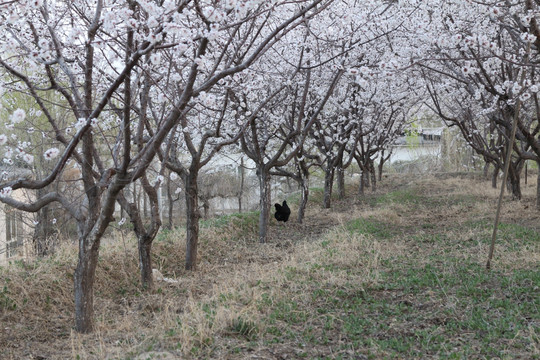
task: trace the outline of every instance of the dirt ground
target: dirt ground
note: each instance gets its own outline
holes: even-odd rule
[[[322,209],[316,199],[310,202],[304,222],[296,223],[294,209],[290,221],[284,224],[272,221],[267,245],[256,242],[256,224],[248,224],[247,229],[239,232],[234,226],[201,230],[199,271],[187,273],[183,268],[183,231],[169,233],[154,241],[154,266],[175,283],[158,283],[158,290],[151,294],[143,293],[138,284],[136,248],[133,239],[124,233],[111,248],[103,249],[97,275],[95,296],[96,332],[90,335],[76,334],[73,330],[72,276],[76,258],[76,249],[68,247],[52,258],[13,266],[0,271],[0,359],[137,359],[214,358],[235,359],[348,358],[353,359],[396,357],[389,351],[375,347],[360,351],[347,347],[351,341],[344,333],[342,313],[332,315],[336,322],[327,332],[317,309],[326,306],[329,296],[308,300],[304,294],[326,292],[322,284],[343,295],[342,302],[364,297],[364,289],[351,289],[350,283],[359,279],[370,287],[367,291],[372,301],[413,309],[422,319],[414,323],[402,322],[391,325],[391,330],[369,334],[377,341],[383,341],[394,332],[412,335],[411,331],[434,326],[444,328],[449,321],[447,313],[450,303],[434,297],[425,289],[415,296],[403,288],[392,289],[381,286],[380,279],[389,259],[414,259],[415,266],[443,267],[447,264],[431,263],[433,258],[450,249],[453,255],[484,264],[487,244],[476,241],[482,234],[466,228],[471,221],[492,222],[498,191],[477,175],[446,174],[421,177],[396,174],[384,177],[376,192],[357,197],[355,185],[348,187],[346,199],[333,199],[332,209]],[[292,297],[297,304],[314,307],[297,313],[306,313],[305,323],[290,325],[286,315],[274,326],[292,329],[304,335],[308,323],[315,328],[314,334],[329,336],[329,346],[316,342],[299,347],[305,340],[282,336],[274,344],[265,327],[275,308]],[[539,212],[535,207],[535,183],[531,181],[524,188],[524,200],[512,203],[506,196],[502,214],[505,223],[513,223],[540,231]],[[537,244],[527,250],[512,250],[512,257],[497,258],[496,266],[527,268],[539,260]],[[354,219],[369,219],[374,225],[383,224],[382,229],[373,229],[374,237],[363,237],[359,244],[343,231],[334,234],[335,229],[346,229]],[[239,319],[245,319],[257,329],[257,339],[251,339],[237,323]],[[340,271],[314,272],[313,266],[325,260]],[[321,240],[334,244],[338,255],[329,260]],[[449,243],[442,247],[437,239],[442,233]],[[515,358],[526,358],[527,351],[515,353]],[[439,358],[435,352],[428,357]],[[265,303],[269,295],[274,300]],[[363,252],[375,254],[370,258]],[[369,267],[362,262],[372,262]]]

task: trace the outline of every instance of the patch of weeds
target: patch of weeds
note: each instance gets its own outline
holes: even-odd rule
[[[398,190],[387,193],[374,198],[372,205],[376,206],[379,205],[384,205],[393,203],[408,204],[420,204],[423,200],[425,198],[419,195],[412,189],[406,189],[404,190]]]
[[[319,187],[314,187],[309,189],[310,194],[309,197],[309,201],[311,202],[318,203],[322,203],[322,202],[324,198],[324,189]]]
[[[309,202],[311,203],[322,204],[324,200],[324,189],[319,187],[314,187],[309,189]],[[331,195],[331,199],[334,200],[338,200],[340,199],[338,194],[337,191],[333,191]],[[298,204],[299,202],[299,198],[297,202]],[[300,196],[297,197],[300,198]]]
[[[205,314],[205,316],[209,322],[211,327],[215,317],[216,313],[215,304],[211,304],[205,303],[203,304],[202,305],[202,310]]]
[[[277,303],[275,311],[270,315],[282,321],[293,324],[298,324],[303,322],[307,319],[308,315],[299,305],[296,301],[283,300]]]
[[[0,307],[1,309],[10,310],[15,310],[17,306],[14,300],[10,297],[10,293],[7,286],[5,285],[0,292]]]
[[[173,228],[173,230],[166,228],[162,228],[158,233],[156,236],[155,241],[156,242],[173,242],[172,239],[175,231]]]
[[[371,235],[378,239],[389,239],[393,237],[394,233],[388,225],[390,224],[370,218],[361,218],[354,220],[347,223],[346,227],[348,231]]]
[[[235,213],[221,216],[213,218],[206,220],[201,220],[200,224],[201,228],[210,228],[214,229],[223,230],[231,228],[237,230],[241,234],[250,234],[256,232],[258,227],[259,215],[259,211],[251,211],[249,212]]]
[[[229,329],[230,332],[243,336],[250,341],[254,340],[257,336],[258,330],[256,323],[250,320],[247,320],[241,317],[236,317],[238,318],[234,319]]]
[[[504,223],[500,223],[498,229],[502,238],[509,242],[513,243],[517,246],[521,246],[524,244],[540,244],[540,233],[538,231],[519,224]]]
[[[498,234],[498,241],[509,245],[511,249],[516,249],[520,248],[524,245],[538,245],[540,242],[540,232],[535,229],[520,224],[506,223],[499,223]],[[493,222],[484,218],[483,220],[469,221],[464,224],[468,228],[479,230],[484,234],[481,238],[482,243],[490,243],[491,239],[491,233],[493,229]]]

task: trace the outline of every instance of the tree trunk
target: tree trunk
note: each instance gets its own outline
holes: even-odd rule
[[[492,174],[491,181],[492,188],[497,188],[497,180],[500,169],[499,168],[497,165],[494,165],[494,169]]]
[[[198,175],[197,171],[192,169],[186,178],[185,184],[186,212],[186,247],[185,270],[196,270],[197,253],[198,247],[199,223],[200,215],[198,201],[198,190],[197,179]]]
[[[240,188],[238,194],[238,210],[241,214],[242,212],[242,199],[244,191],[245,181],[244,159],[245,158],[241,157],[241,161],[239,169],[240,175]]]
[[[337,178],[336,178],[338,190],[338,198],[340,199],[344,199],[345,197],[345,184],[344,169],[340,166],[336,168],[337,172]]]
[[[375,192],[377,183],[376,172],[375,168],[374,163],[373,161],[370,161],[370,171],[372,188],[372,192]]]
[[[508,177],[510,181],[509,182],[513,200],[521,200],[522,194],[521,195],[520,176],[520,171],[519,166],[515,166],[512,162],[510,165]]]
[[[305,209],[306,209],[309,196],[309,178],[307,177],[302,177],[301,182],[301,200],[299,206],[297,220],[298,223],[303,223],[303,221],[305,214]]]
[[[363,174],[365,174],[364,179],[364,186],[365,188],[369,188],[371,186],[370,183],[370,171],[368,166],[366,165],[363,167],[367,170],[363,171]]]
[[[358,194],[359,196],[363,196],[365,192],[365,171],[364,171],[361,169],[360,179],[359,183]]]
[[[146,218],[148,217],[148,203],[146,193],[143,191],[141,191],[141,195],[143,198],[143,217]]]
[[[271,197],[270,174],[262,168],[258,168],[258,173],[260,192],[260,202],[259,207],[260,211],[259,226],[259,243],[267,243],[267,232],[269,224],[270,217]]]
[[[540,210],[540,161],[537,161],[538,168],[537,179],[536,198],[536,206],[537,210]]]
[[[483,169],[483,175],[484,179],[488,179],[489,170],[489,166],[490,166],[489,162],[485,162]]]
[[[324,195],[323,202],[323,208],[330,208],[331,206],[331,200],[332,190],[333,184],[334,170],[330,163],[329,163],[325,171]]]
[[[79,252],[78,263],[74,275],[75,314],[75,327],[77,332],[82,333],[91,333],[94,325],[93,321],[94,317],[93,300],[93,287],[95,279],[95,272],[99,254],[99,239],[91,238],[88,236],[79,239]]]
[[[153,275],[152,272],[151,249],[154,237],[150,237],[146,235],[138,237],[139,266],[141,275],[141,280],[143,288],[150,291],[154,289]]]
[[[141,214],[140,209],[134,202],[129,203],[122,193],[117,200],[125,211],[127,212],[133,225],[134,231],[137,237],[138,244],[139,266],[142,287],[146,290],[153,291],[154,287],[152,272],[151,249],[153,241],[161,226],[161,220],[159,214],[159,207],[157,193],[154,188],[150,185],[146,176],[142,176],[141,182],[144,192],[148,195],[148,199],[151,204],[151,212],[150,225],[145,228]]]
[[[382,181],[382,177],[384,161],[383,158],[384,158],[381,154],[381,158],[380,161],[378,165],[378,178],[379,182]],[[383,154],[384,156],[384,151]]]
[[[168,210],[168,223],[167,227],[170,231],[173,227],[173,206],[174,202],[173,197],[171,191],[171,184],[170,173],[167,179],[167,190]]]

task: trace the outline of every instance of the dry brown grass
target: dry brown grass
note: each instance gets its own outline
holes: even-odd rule
[[[179,280],[176,284],[158,283],[158,290],[151,294],[141,292],[139,285],[135,241],[131,236],[118,234],[103,246],[96,277],[95,298],[96,331],[88,336],[72,332],[73,312],[72,276],[76,261],[76,248],[67,246],[53,257],[0,269],[0,289],[7,289],[0,296],[0,347],[3,359],[126,359],[194,357],[229,358],[297,356],[298,342],[285,342],[269,346],[266,328],[275,308],[283,302],[300,304],[299,317],[305,310],[316,314],[316,309],[324,305],[321,299],[313,300],[313,291],[321,290],[350,292],[353,283],[358,294],[378,286],[382,282],[383,261],[422,252],[435,254],[440,250],[437,244],[412,242],[407,231],[418,233],[418,224],[437,223],[436,229],[427,228],[424,232],[437,231],[439,226],[448,228],[445,234],[456,247],[454,256],[484,263],[487,250],[486,245],[464,246],[460,249],[460,244],[490,236],[482,230],[458,227],[473,219],[490,219],[498,192],[477,179],[426,177],[422,179],[395,175],[385,179],[376,194],[411,188],[417,192],[445,200],[446,196],[465,196],[477,199],[472,202],[448,203],[435,208],[421,205],[411,211],[411,204],[395,201],[374,204],[352,198],[334,203],[336,211],[321,210],[318,204],[311,204],[304,224],[272,224],[269,244],[257,244],[253,224],[240,231],[234,226],[202,229],[199,270],[195,272],[183,271],[183,230],[174,231],[160,237],[154,244],[154,266],[166,276]],[[507,244],[497,246],[496,264],[511,269],[531,267],[540,260],[538,246],[516,249]],[[357,218],[368,218],[406,230],[402,234],[383,240],[347,230],[347,222]],[[518,202],[505,201],[503,219],[530,225],[538,220],[538,213],[530,203],[535,188],[529,184],[524,191],[526,201]],[[305,323],[291,325],[283,319],[276,318],[275,327],[289,327],[300,332],[309,326],[318,334],[326,317],[315,315],[307,318]],[[321,346],[310,351],[333,358],[336,354]],[[348,340],[336,332],[336,343],[343,344]],[[419,265],[430,261],[427,256],[417,258]],[[529,336],[538,336],[532,327]],[[379,348],[379,355],[384,356],[386,350]],[[341,353],[344,358],[355,354]],[[342,321],[333,314],[336,322]]]

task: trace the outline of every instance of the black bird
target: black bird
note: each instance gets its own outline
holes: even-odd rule
[[[276,209],[276,211],[274,215],[277,221],[280,221],[287,222],[291,213],[291,211],[287,204],[285,200],[284,200],[282,205],[281,205],[277,203],[274,205]]]

